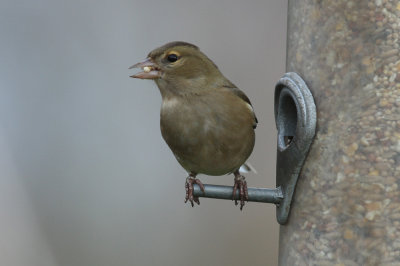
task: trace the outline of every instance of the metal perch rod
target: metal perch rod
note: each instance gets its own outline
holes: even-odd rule
[[[262,188],[254,188],[248,187],[248,202],[259,202],[279,204],[283,200],[283,195],[282,191],[280,187],[274,189]],[[231,186],[214,185],[204,184],[204,190],[206,191],[202,192],[197,184],[194,184],[194,188],[193,195],[197,197],[214,198],[219,199],[223,199],[232,200],[233,191],[233,187]],[[239,190],[237,190],[236,197],[239,201]]]

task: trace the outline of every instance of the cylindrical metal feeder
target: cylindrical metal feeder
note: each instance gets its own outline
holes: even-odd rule
[[[400,1],[383,0],[365,1],[345,1],[289,0],[287,71],[297,72],[305,81],[313,94],[317,109],[317,129],[315,138],[298,181],[288,223],[280,228],[280,244],[279,265],[400,265],[400,73],[399,40],[400,36]]]

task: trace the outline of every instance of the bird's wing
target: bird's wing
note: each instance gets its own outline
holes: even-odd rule
[[[254,130],[257,126],[258,122],[258,120],[254,111],[254,109],[249,99],[246,94],[230,82],[227,84],[223,86],[227,88],[231,91],[237,96],[247,103],[252,112],[254,116],[254,122],[253,126]]]

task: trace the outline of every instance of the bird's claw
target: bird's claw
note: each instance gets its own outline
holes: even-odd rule
[[[235,205],[238,205],[238,200],[236,197],[236,192],[239,188],[239,190],[240,210],[242,210],[244,205],[245,205],[245,200],[248,201],[248,194],[247,183],[244,176],[243,176],[239,174],[237,175],[235,175],[233,191],[233,200],[235,201]]]
[[[193,185],[195,184],[199,185],[200,188],[203,193],[204,191],[204,186],[200,180],[192,176],[188,176],[186,180],[185,185],[186,194],[185,199],[185,204],[188,200],[190,202],[192,207],[194,207],[194,202],[200,205],[200,203],[199,198],[194,196],[193,193],[194,190]]]

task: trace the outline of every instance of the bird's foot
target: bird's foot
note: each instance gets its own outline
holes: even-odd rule
[[[198,197],[193,196],[193,192],[194,190],[193,185],[195,184],[199,185],[200,188],[203,193],[204,191],[204,186],[200,180],[198,179],[196,179],[195,175],[189,175],[186,180],[185,185],[186,194],[185,199],[185,204],[188,200],[190,202],[192,207],[194,207],[194,202],[196,202],[199,206],[200,204],[200,202]]]
[[[247,183],[244,176],[243,176],[238,172],[240,171],[236,171],[234,174],[235,176],[234,180],[233,195],[233,200],[235,200],[235,205],[238,205],[238,201],[236,198],[236,192],[238,188],[239,190],[240,210],[242,210],[244,205],[245,205],[245,200],[248,201],[248,194]]]

